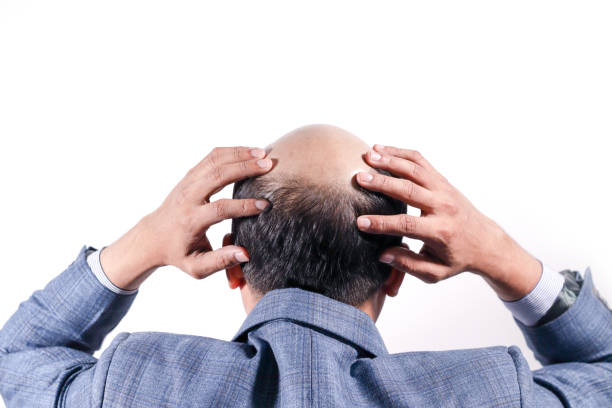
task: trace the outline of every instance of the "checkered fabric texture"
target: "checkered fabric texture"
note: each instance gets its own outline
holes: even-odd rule
[[[543,368],[532,372],[519,348],[502,346],[461,350],[389,354],[372,320],[360,310],[317,294],[299,289],[281,289],[267,293],[249,315],[232,341],[166,333],[120,333],[97,360],[92,354],[127,312],[137,294],[119,295],[105,288],[93,274],[86,261],[87,247],[83,247],[75,261],[62,273],[21,305],[0,332],[0,391],[8,408],[55,407],[81,408],[108,407],[435,407],[612,407],[612,313],[595,294],[590,270],[586,271],[582,288],[574,304],[563,314],[542,326],[527,327],[517,322]]]

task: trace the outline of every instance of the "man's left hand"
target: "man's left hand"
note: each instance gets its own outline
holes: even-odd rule
[[[398,270],[411,274],[428,283],[434,283],[466,271],[474,272],[482,276],[503,300],[515,300],[524,296],[534,288],[542,274],[542,264],[522,248],[491,219],[482,214],[462,193],[453,186],[417,151],[377,145],[373,150],[367,153],[366,160],[373,167],[388,171],[397,177],[362,172],[358,174],[357,181],[362,187],[391,196],[421,210],[421,216],[403,215],[365,215],[358,218],[357,224],[360,229],[368,233],[398,235],[421,240],[425,243],[418,253],[402,246],[386,249],[379,260],[390,264]]]

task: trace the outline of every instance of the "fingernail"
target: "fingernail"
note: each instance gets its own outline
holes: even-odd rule
[[[375,144],[373,148],[378,151],[382,151],[384,150],[384,146],[380,144]]]
[[[362,228],[366,228],[370,227],[371,223],[371,221],[367,218],[363,217],[359,217],[357,220],[357,222],[358,226]]]
[[[266,168],[270,166],[271,165],[271,161],[268,159],[262,159],[257,161],[257,165],[262,168]]]
[[[380,258],[380,262],[387,264],[389,264],[393,262],[394,258],[395,257],[391,254],[383,254]]]
[[[237,261],[241,263],[246,262],[249,260],[247,256],[242,252],[239,251],[234,253],[234,256]]]
[[[381,155],[373,151],[370,152],[370,157],[373,161],[377,161],[381,159]]]
[[[359,180],[363,182],[368,182],[372,180],[373,179],[373,175],[369,173],[365,172],[359,172],[358,175]]]
[[[264,200],[256,200],[255,205],[257,209],[262,210],[266,209],[268,207],[269,203],[268,201]]]
[[[249,150],[252,157],[257,158],[261,158],[265,157],[265,150],[258,148],[254,148]]]

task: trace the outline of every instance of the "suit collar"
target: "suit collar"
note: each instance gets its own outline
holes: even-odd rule
[[[370,316],[355,307],[337,301],[320,294],[296,288],[274,290],[267,293],[262,297],[249,314],[232,341],[245,341],[249,332],[270,321],[277,319],[285,319],[295,321],[332,334],[348,341],[374,356],[389,354],[380,335]]]

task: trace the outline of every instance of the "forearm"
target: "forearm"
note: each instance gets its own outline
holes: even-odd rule
[[[520,322],[517,322],[535,356],[543,365],[564,362],[581,362],[590,363],[600,361],[612,362],[612,313],[597,293],[592,280],[591,271],[587,268],[582,285],[577,297],[571,306],[564,312],[548,322],[530,327]]]
[[[582,287],[574,291],[578,294],[571,304],[567,302],[555,311],[555,315],[543,322],[538,321],[526,322],[516,319],[526,338],[528,344],[542,364],[549,364],[563,362],[579,362],[590,363],[598,361],[609,361],[612,357],[612,314],[603,301],[598,297],[593,285],[589,270],[587,270]],[[542,271],[542,264],[521,247],[500,228],[489,236],[488,245],[483,248],[483,261],[476,270],[505,302],[507,306],[534,297],[532,291],[537,290],[534,302],[540,301],[547,296],[546,308],[539,311],[540,317],[544,317],[567,285],[563,275],[548,270]],[[540,280],[548,278],[547,284]],[[554,277],[555,283],[550,283]]]
[[[128,310],[137,295],[123,295],[115,293],[103,285],[90,269],[86,257],[95,249],[83,247],[75,261],[63,272],[52,280],[44,289],[37,291],[21,305],[0,331],[0,392],[8,407],[45,407],[62,405],[64,393],[69,384],[78,377],[81,385],[80,403],[69,406],[87,406],[91,393],[92,376],[98,360],[91,355],[99,348],[107,334],[116,326]]]
[[[118,288],[129,291],[137,289],[162,263],[155,256],[155,235],[152,230],[148,217],[144,217],[130,230],[115,242],[101,250],[100,257],[100,263],[107,278]]]
[[[68,347],[91,353],[99,348],[104,338],[118,323],[130,307],[136,295],[123,296],[115,294],[103,286],[93,274],[86,262],[87,249],[83,246],[77,258],[67,269],[54,279],[42,290],[37,291],[26,301],[22,303],[17,311],[7,322],[0,332],[0,351],[10,353],[46,347]]]
[[[491,287],[497,294],[499,298],[507,302],[514,301],[522,298],[532,291],[538,283],[542,274],[542,264],[524,249],[500,227],[492,221],[489,222],[486,235],[488,239],[484,240],[484,248],[477,254],[478,258],[473,261],[472,271],[480,275]]]
[[[500,250],[491,250],[485,258],[484,265],[488,265],[479,272],[494,290],[516,319],[527,326],[533,326],[544,323],[553,319],[566,311],[571,305],[563,295],[567,289],[564,277],[539,261],[522,248],[499,228],[497,228],[500,236],[498,240],[493,239],[496,235],[492,234],[490,239],[485,242],[496,244],[490,247]]]

